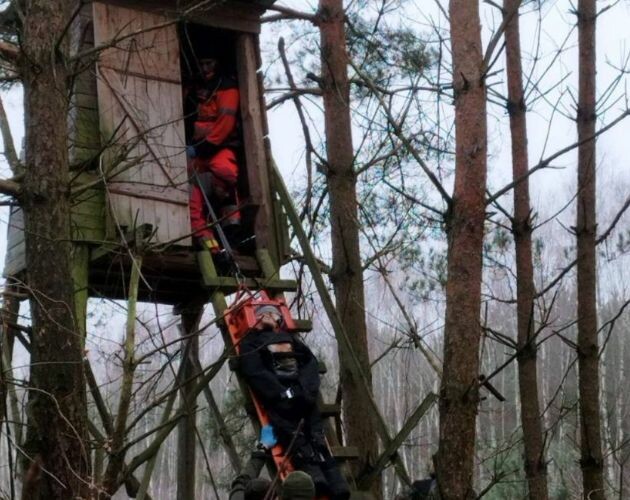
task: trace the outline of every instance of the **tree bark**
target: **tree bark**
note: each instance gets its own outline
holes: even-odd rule
[[[539,402],[537,368],[537,348],[534,324],[534,305],[535,289],[533,273],[532,246],[532,227],[529,188],[529,181],[527,177],[528,163],[526,108],[523,91],[519,18],[518,10],[522,0],[504,0],[503,13],[507,21],[505,32],[506,63],[508,90],[508,100],[507,107],[510,119],[513,180],[524,178],[514,188],[514,214],[512,222],[512,231],[515,239],[517,294],[517,336],[519,387],[521,398],[520,412],[523,432],[524,452],[524,466],[528,484],[528,492],[530,500],[544,500],[548,498],[547,485],[546,464],[544,456],[544,444]]]
[[[599,396],[599,357],[596,294],[597,276],[596,259],[596,142],[594,137],[596,122],[596,0],[578,0],[579,88],[577,123],[579,147],[578,153],[577,219],[576,226],[577,248],[577,296],[578,356],[580,410],[581,460],[584,499],[605,499],[604,489]]]
[[[324,105],[327,160],[327,181],[330,203],[330,217],[332,236],[332,270],[330,276],[334,288],[337,309],[364,372],[368,378],[368,385],[372,387],[365,317],[363,274],[360,254],[358,212],[356,189],[356,177],[351,130],[349,87],[347,71],[348,59],[346,48],[343,1],[339,0],[320,0],[318,16],[320,22],[322,83]],[[378,455],[378,448],[376,427],[368,401],[361,396],[361,380],[354,376],[350,367],[351,363],[349,352],[343,347],[343,342],[339,342],[340,384],[343,396],[343,412],[347,443],[359,447],[360,457],[355,466],[355,474],[362,474],[375,462]],[[374,491],[380,495],[380,480],[374,484]]]
[[[436,470],[440,491],[444,500],[475,498],[472,485],[475,436],[475,424],[478,406],[479,347],[481,334],[480,317],[482,265],[482,249],[484,232],[487,140],[486,105],[486,88],[484,78],[478,1],[451,0],[449,5],[455,100],[456,156],[454,193],[447,220],[448,250],[443,376],[441,382],[439,449],[436,458]]]
[[[20,68],[24,89],[25,122],[25,173],[22,199],[25,218],[26,261],[32,322],[30,378],[26,451],[30,459],[25,466],[23,498],[62,499],[88,496],[89,472],[89,452],[87,448],[86,401],[80,329],[76,326],[70,256],[71,246],[67,143],[67,127],[69,84],[70,78],[66,58],[67,53],[66,32],[75,3],[70,0],[51,2],[47,0],[31,0],[20,5],[23,13],[22,52]]]

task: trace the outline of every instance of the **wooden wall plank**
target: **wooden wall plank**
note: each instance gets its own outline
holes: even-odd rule
[[[239,1],[227,2],[209,2],[205,4],[196,0],[191,0],[175,2],[171,0],[106,0],[101,3],[124,7],[144,10],[175,19],[179,19],[184,12],[188,12],[187,19],[191,22],[217,28],[256,34],[260,33],[260,17],[265,10],[262,6],[248,2]]]
[[[178,41],[175,20],[159,15],[123,7],[116,7],[96,2],[94,4],[95,34],[95,39],[99,45],[104,44],[111,47],[102,51],[99,56],[99,64],[103,66],[134,74],[153,76],[159,76],[176,81],[180,80]]]
[[[101,111],[101,131],[111,136],[118,127],[115,140],[118,147],[112,147],[108,153],[108,162],[111,169],[117,153],[126,145],[126,160],[138,163],[132,168],[118,173],[109,186],[109,204],[118,223],[130,228],[135,224],[151,224],[156,231],[156,238],[160,243],[180,238],[179,244],[189,244],[190,225],[187,204],[188,195],[183,116],[183,106],[180,80],[179,45],[176,27],[162,15],[94,2],[95,38],[97,45],[113,41],[113,47],[102,52],[98,66],[98,100]],[[136,35],[139,30],[149,30]],[[128,37],[120,41],[121,35]]]
[[[240,34],[237,39],[236,51],[237,55],[237,70],[239,77],[239,85],[241,96],[241,113],[246,162],[251,201],[258,206],[254,228],[258,247],[267,249],[277,265],[278,257],[270,188],[270,175],[264,146],[263,109],[261,109],[261,99],[259,94],[258,77],[257,36],[249,34]]]
[[[96,92],[96,79],[93,67],[84,60],[82,70],[75,76],[68,117],[69,149],[69,159],[71,167],[80,166],[85,162],[91,160],[100,149],[100,137],[98,127],[98,110]],[[86,5],[81,8],[80,15],[76,17],[71,28],[71,51],[80,52],[93,47],[93,30],[91,16],[91,9]]]
[[[105,239],[104,223],[105,219],[104,200],[104,192],[99,187],[82,192],[79,196],[73,197],[71,208],[71,223],[72,237],[74,241],[85,241],[95,243],[100,243]],[[25,255],[25,242],[23,212],[19,206],[13,206],[10,211],[7,235],[7,255],[5,259],[5,268],[3,272],[4,277],[11,276],[25,270],[26,266]],[[82,174],[78,182],[88,182],[94,180],[94,174]]]

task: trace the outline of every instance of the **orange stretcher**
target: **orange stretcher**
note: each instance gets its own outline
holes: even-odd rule
[[[225,319],[236,353],[240,354],[240,341],[248,332],[254,328],[257,322],[255,312],[257,307],[268,305],[278,307],[283,317],[285,331],[292,333],[297,329],[288,307],[283,297],[271,299],[265,291],[260,291],[255,294],[245,293],[236,296],[235,303],[226,310]],[[277,444],[270,450],[281,481],[291,472],[295,470],[289,458],[281,445]],[[251,388],[250,392],[260,424],[264,426],[269,424],[269,418],[264,408],[258,401]]]
[[[256,326],[257,321],[255,313],[257,307],[268,305],[277,307],[282,314],[284,325],[283,329],[289,333],[297,333],[297,327],[283,296],[272,298],[264,291],[259,291],[254,294],[250,292],[239,292],[234,302],[226,311],[224,318],[237,355],[240,353],[240,342],[244,336]],[[290,458],[281,445],[277,444],[270,450],[278,473],[279,478],[282,482],[289,473],[295,470]],[[250,388],[251,396],[261,427],[270,424],[268,415],[264,408],[259,402],[255,394]],[[329,500],[329,496],[320,496],[317,500]]]

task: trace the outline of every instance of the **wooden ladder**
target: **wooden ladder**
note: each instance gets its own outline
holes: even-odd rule
[[[272,261],[267,250],[256,250],[256,258],[261,270],[262,278],[242,278],[218,276],[211,254],[207,250],[197,251],[197,258],[203,281],[210,293],[210,301],[213,307],[217,325],[221,332],[225,344],[230,353],[234,353],[234,345],[225,320],[225,315],[228,308],[226,296],[234,293],[244,288],[252,292],[264,290],[272,299],[285,292],[297,292],[297,282],[293,280],[286,280],[280,279],[279,274]],[[321,394],[318,398],[321,413],[324,418],[326,437],[330,445],[332,454],[339,463],[358,458],[358,451],[356,447],[341,446],[334,425],[330,422],[330,418],[339,418],[341,406],[333,404],[324,404]],[[230,368],[235,372],[240,390],[245,402],[245,408],[256,433],[260,433],[260,424],[249,387],[237,369],[238,363],[230,362]],[[303,319],[294,319],[297,328],[293,331],[297,333],[306,333],[312,331],[312,321]],[[320,374],[326,373],[325,363],[320,362]]]

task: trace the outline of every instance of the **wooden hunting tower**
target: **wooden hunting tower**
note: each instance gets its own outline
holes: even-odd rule
[[[195,333],[204,305],[211,301],[226,347],[235,347],[225,319],[231,317],[225,296],[238,290],[265,291],[265,298],[281,301],[281,291],[297,291],[296,281],[279,279],[279,269],[289,256],[288,217],[327,315],[346,352],[352,353],[354,348],[337,313],[290,196],[276,171],[271,155],[263,94],[259,43],[260,17],[275,0],[102,0],[85,3],[70,28],[73,60],[77,64],[68,120],[72,205],[73,275],[78,328],[84,327],[88,297],[101,297],[177,305],[183,326],[181,369],[181,401],[188,417],[182,419],[178,450],[178,498],[194,499],[195,429],[195,400],[212,377],[213,369],[201,373],[193,362],[198,350]],[[192,81],[198,60],[210,53],[219,55],[221,68],[237,78],[240,96],[238,164],[238,201],[245,233],[254,244],[236,259],[239,272],[219,276],[209,251],[193,247],[188,201],[189,189],[186,148],[190,118],[185,111],[184,90]],[[23,214],[19,207],[11,208],[5,276],[20,284],[26,282]],[[382,468],[392,458],[399,465],[395,451],[401,441],[392,440],[366,383],[358,384],[379,420],[379,435],[389,445],[380,462]],[[340,446],[334,425],[326,425],[327,439],[337,459],[357,458],[357,449]],[[246,409],[258,426],[256,410],[237,371]],[[291,331],[310,331],[312,322],[294,318]],[[321,415],[339,417],[339,405],[321,405]],[[161,421],[167,422],[179,390],[173,390]],[[366,379],[355,356],[350,364],[357,381]],[[213,396],[204,392],[209,408],[221,416]],[[153,467],[145,467],[145,491]],[[102,447],[109,449],[112,439],[103,439]],[[413,415],[420,415],[427,409],[422,406]],[[198,379],[194,387],[188,382]],[[179,373],[173,382],[179,384]]]
[[[234,284],[228,276],[202,279],[192,246],[188,204],[188,182],[186,148],[186,122],[182,90],[190,80],[198,57],[210,49],[221,54],[223,66],[237,77],[240,94],[240,140],[238,188],[244,227],[255,240],[255,250],[239,259],[240,267],[251,280],[263,276],[262,267],[277,270],[286,258],[286,224],[274,193],[267,125],[263,98],[259,46],[260,16],[274,0],[198,2],[182,2],[171,0],[112,0],[87,3],[73,25],[72,46],[79,63],[68,121],[73,201],[72,215],[75,279],[92,296],[124,298],[129,245],[141,245],[144,258],[140,299],[176,305],[216,284],[227,292]],[[22,216],[20,208],[11,209],[6,276],[20,276],[25,266]],[[275,278],[279,290],[284,286]]]

